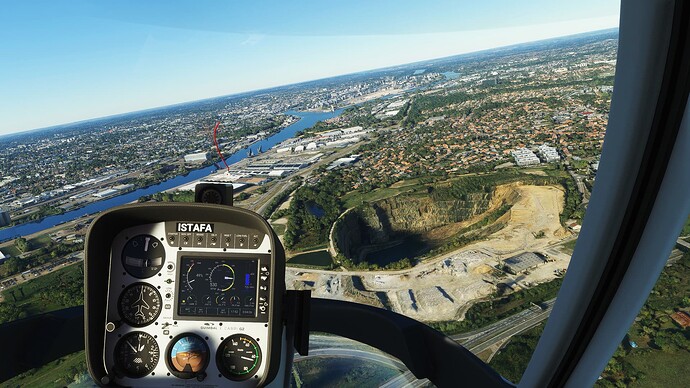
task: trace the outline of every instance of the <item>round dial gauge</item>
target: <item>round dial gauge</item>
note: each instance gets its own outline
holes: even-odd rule
[[[234,270],[230,265],[226,264],[222,264],[214,267],[211,271],[209,276],[210,286],[211,291],[227,291],[231,289],[234,284],[235,278],[235,274]]]
[[[153,276],[160,271],[165,261],[165,250],[161,241],[154,236],[141,234],[129,239],[125,245],[122,254],[122,262],[123,266],[128,273],[133,276],[141,279]]]
[[[127,334],[120,339],[116,345],[114,351],[116,371],[130,378],[141,378],[151,373],[157,365],[160,358],[160,352],[158,344],[153,336],[144,332],[135,331]]]
[[[207,344],[200,336],[190,333],[185,333],[173,338],[166,354],[166,363],[171,372],[177,377],[186,379],[198,377],[203,374],[208,365],[210,356],[210,352]]]
[[[238,381],[245,380],[253,376],[257,372],[261,362],[261,351],[259,345],[252,337],[241,334],[236,334],[225,339],[221,344],[217,352],[216,359],[217,364],[220,371],[224,376],[232,380]]]
[[[161,311],[161,295],[154,287],[146,283],[134,283],[123,290],[118,301],[118,310],[123,320],[130,325],[134,327],[142,327],[147,325],[157,319]]]

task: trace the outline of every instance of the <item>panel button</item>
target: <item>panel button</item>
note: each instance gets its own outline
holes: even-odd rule
[[[178,233],[167,233],[166,241],[168,242],[169,246],[174,247],[180,246],[179,245],[179,237]]]
[[[212,248],[218,248],[220,245],[220,238],[219,234],[215,233],[211,233],[213,234],[208,235],[207,242],[207,247]]]
[[[248,235],[235,235],[235,248],[243,249],[248,247]]]
[[[250,247],[254,249],[255,249],[259,248],[261,241],[260,236],[257,234],[252,234],[250,238]]]
[[[193,246],[193,234],[191,233],[180,233],[179,236],[180,240],[179,245],[185,247],[189,247]]]
[[[222,236],[222,244],[223,248],[234,248],[234,238],[233,234],[225,234],[225,232]]]
[[[198,248],[205,248],[206,246],[206,235],[202,233],[194,233],[194,246]]]

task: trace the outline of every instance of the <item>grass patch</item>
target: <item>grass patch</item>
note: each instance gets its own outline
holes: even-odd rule
[[[533,352],[542,333],[546,323],[543,323],[522,334],[512,337],[506,346],[501,349],[494,357],[489,364],[495,370],[505,378],[514,383],[518,384],[527,367]]]
[[[277,235],[282,235],[285,233],[286,229],[286,225],[282,224],[273,224],[271,225]]]
[[[351,208],[360,205],[364,203],[373,202],[394,196],[404,192],[412,191],[417,186],[411,185],[409,186],[403,186],[395,188],[380,188],[367,193],[361,193],[357,191],[352,191],[343,196],[342,199],[345,208]]]
[[[87,372],[86,366],[85,351],[80,351],[53,361],[37,369],[30,370],[2,383],[3,387],[64,387],[74,382],[76,378]]]
[[[644,374],[644,378],[631,384],[632,387],[660,387],[658,388],[678,386],[680,376],[690,376],[690,353],[686,350],[678,350],[669,352],[657,350],[652,350],[648,352],[632,352],[625,358],[635,369]]]
[[[566,253],[570,254],[571,256],[574,251],[574,248],[576,244],[577,240],[578,239],[574,239],[565,243],[560,246],[560,249]]]
[[[424,178],[412,178],[414,179],[402,180],[394,183],[389,187],[395,189],[417,185],[419,185],[423,183]]]
[[[32,239],[28,240],[30,248],[31,249],[38,249],[49,246],[52,242],[51,237],[47,234],[42,234]]]
[[[463,321],[454,321],[432,322],[430,326],[448,335],[461,333],[480,328],[493,323],[524,310],[533,307],[533,303],[538,304],[556,297],[562,283],[562,278],[558,278],[551,281],[543,283],[531,288],[514,292],[508,295],[487,301],[477,303],[470,307],[467,312]]]
[[[5,303],[12,304],[22,311],[28,316],[39,314],[64,308],[83,304],[83,275],[81,270],[82,264],[78,263],[37,278],[4,291],[2,293],[5,299]]]
[[[5,255],[8,255],[12,257],[16,257],[22,254],[22,252],[14,245],[7,245],[9,246],[0,249]]]

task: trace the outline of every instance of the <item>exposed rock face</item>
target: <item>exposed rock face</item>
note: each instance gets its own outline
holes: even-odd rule
[[[384,244],[413,235],[421,235],[433,229],[449,224],[464,221],[485,212],[489,207],[492,193],[480,192],[466,195],[461,199],[438,195],[402,195],[381,200],[370,204],[366,204],[350,211],[342,217],[335,231],[335,235],[338,248],[346,257],[357,259],[360,251],[367,246]]]

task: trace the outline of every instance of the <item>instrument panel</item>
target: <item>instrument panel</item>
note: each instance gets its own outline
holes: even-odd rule
[[[140,225],[124,229],[114,237],[111,248],[103,352],[103,362],[108,375],[116,384],[128,386],[215,386],[232,384],[250,387],[259,385],[265,380],[274,329],[272,305],[274,259],[271,250],[271,235],[253,229],[227,223],[181,222],[169,221]]]

